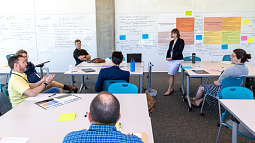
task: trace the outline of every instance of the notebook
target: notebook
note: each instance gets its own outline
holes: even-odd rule
[[[201,70],[191,70],[197,74],[209,74],[207,71]]]
[[[84,68],[86,69],[82,69],[82,71],[87,72],[95,72],[95,70],[91,68]]]

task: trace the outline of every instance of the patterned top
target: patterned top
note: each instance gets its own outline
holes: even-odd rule
[[[117,131],[115,126],[111,125],[99,125],[91,124],[89,128],[89,130],[83,129],[85,130],[76,131],[69,133],[65,136],[63,143],[83,143],[88,142],[93,143],[97,142],[104,143],[142,143],[142,140],[138,137],[134,135],[128,135],[124,134],[119,131]]]
[[[231,66],[225,69],[224,71],[220,76],[218,80],[218,83],[221,84],[222,84],[223,79],[230,77],[234,77],[247,76],[249,72],[248,67],[244,64],[236,64],[238,65]]]

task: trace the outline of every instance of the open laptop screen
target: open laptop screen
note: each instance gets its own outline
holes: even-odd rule
[[[142,54],[140,53],[134,53],[130,54],[127,54],[127,62],[129,63],[130,62],[132,58],[136,61],[134,62],[141,62],[142,58]]]

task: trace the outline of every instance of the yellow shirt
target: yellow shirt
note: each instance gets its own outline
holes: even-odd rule
[[[12,104],[12,107],[14,107],[18,105],[18,104],[22,102],[27,98],[29,97],[22,94],[26,91],[26,90],[30,88],[30,87],[29,83],[27,79],[27,75],[24,73],[12,72],[11,78],[10,78],[8,86],[9,97]]]

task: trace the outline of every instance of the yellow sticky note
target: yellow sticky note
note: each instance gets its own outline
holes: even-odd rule
[[[244,25],[247,25],[250,21],[246,18],[243,22]]]
[[[119,123],[116,123],[115,126],[117,130],[118,132],[119,130]]]
[[[253,43],[254,42],[253,38],[247,38],[247,43]]]
[[[75,118],[76,113],[62,113],[59,118],[58,121],[58,122],[69,121],[73,121]]]
[[[0,65],[0,67],[7,67],[9,65]]]
[[[192,16],[192,11],[186,11],[186,16]]]

